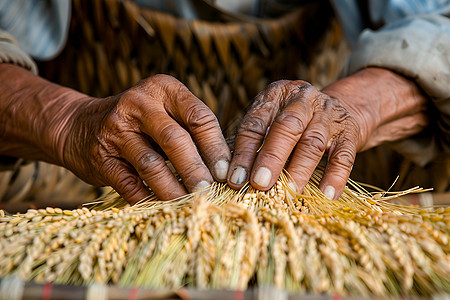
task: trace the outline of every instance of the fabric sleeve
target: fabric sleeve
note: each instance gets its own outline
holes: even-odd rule
[[[21,49],[37,60],[50,60],[59,54],[62,50],[66,41],[70,20],[71,0],[13,0],[0,0],[0,29],[9,32],[17,41]]]
[[[13,37],[8,33],[4,31],[0,30],[0,63],[8,63],[17,65],[29,70],[37,75],[37,66],[29,55],[20,49],[17,43]],[[16,158],[3,156],[0,155],[0,172],[6,170],[12,170],[16,166],[23,163],[23,161]]]
[[[408,18],[388,25],[377,31],[366,30],[361,34],[354,50],[351,54],[347,62],[344,73],[348,75],[367,67],[379,67],[391,70],[414,80],[429,98],[438,115],[437,120],[431,120],[431,128],[416,136],[392,144],[395,149],[422,167],[443,152],[450,153],[450,21],[447,17],[439,15],[423,15]]]
[[[17,65],[27,69],[31,71],[35,74],[37,74],[37,69],[36,65],[29,55],[20,49],[17,43],[13,37],[8,33],[4,31],[0,30],[0,63],[9,63]]]

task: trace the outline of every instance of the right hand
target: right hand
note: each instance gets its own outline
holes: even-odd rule
[[[150,187],[161,200],[169,200],[186,194],[185,186],[189,192],[210,185],[214,179],[225,182],[231,155],[215,116],[205,104],[197,98],[181,83],[173,77],[165,75],[157,75],[140,82],[128,90],[118,95],[103,99],[91,98],[77,99],[75,107],[70,113],[66,113],[59,121],[61,128],[54,143],[58,144],[60,164],[71,170],[78,176],[89,183],[99,186],[110,185],[130,203],[134,203],[151,194],[144,182]],[[178,181],[167,166],[161,150],[168,158],[182,179],[184,186]]]
[[[385,142],[398,140],[420,132],[428,123],[426,112],[426,99],[414,82],[391,71],[379,68],[367,68],[334,83],[320,91],[304,81],[280,81],[272,83],[264,90],[258,94],[251,108],[240,125],[235,141],[235,147],[228,176],[228,183],[232,188],[239,189],[249,180],[254,188],[265,191],[272,187],[285,166],[293,181],[291,186],[301,193],[324,154],[328,154],[327,164],[319,187],[329,199],[338,199],[348,180],[357,153]]]

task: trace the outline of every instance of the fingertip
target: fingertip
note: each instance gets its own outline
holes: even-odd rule
[[[297,195],[299,192],[299,188],[297,184],[291,179],[288,183],[287,185],[288,185],[287,193],[287,197],[291,200],[295,199]]]
[[[112,186],[119,194],[125,200],[131,205],[133,205],[142,200],[150,196],[151,196],[151,192],[140,180],[140,183],[138,183],[134,186],[130,185],[123,188],[117,187]]]
[[[335,200],[336,193],[336,189],[332,186],[330,185],[328,185],[324,187],[323,191],[322,191],[325,196],[330,200]]]
[[[216,180],[221,182],[226,181],[229,168],[229,161],[224,159],[220,159],[222,160],[217,161],[214,166],[214,176]]]
[[[346,185],[348,179],[348,175],[343,177],[343,175],[335,172],[331,172],[327,171],[324,175],[319,185],[319,188],[326,197],[331,200],[338,200],[340,197]]]
[[[240,189],[248,180],[248,172],[244,167],[240,166],[237,166],[229,170],[228,179],[228,185],[234,189]]]
[[[251,180],[251,183],[253,187],[259,190],[267,190],[274,184],[273,175],[272,171],[269,168],[261,166],[263,167],[258,167],[254,173]]]

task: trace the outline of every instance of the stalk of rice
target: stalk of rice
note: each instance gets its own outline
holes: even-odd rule
[[[317,169],[302,195],[292,191],[288,174],[283,173],[274,187],[266,192],[256,191],[248,185],[236,192],[223,183],[215,183],[206,190],[170,201],[162,202],[153,196],[131,207],[116,194],[112,193],[103,199],[80,209],[68,210],[53,208],[29,210],[25,213],[10,215],[0,211],[0,277],[15,275],[29,281],[87,285],[98,283],[134,287],[166,288],[173,289],[186,286],[202,289],[244,289],[254,286],[271,286],[291,292],[304,292],[362,296],[437,295],[450,293],[450,247],[449,243],[450,223],[450,207],[422,208],[396,205],[385,200],[407,193],[421,192],[418,187],[399,193],[370,193],[351,180],[338,201],[328,200],[317,187],[323,173]]]

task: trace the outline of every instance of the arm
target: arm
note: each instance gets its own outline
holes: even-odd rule
[[[423,167],[437,156],[450,151],[450,87],[449,83],[450,78],[450,21],[449,17],[433,14],[425,15],[407,18],[388,25],[377,31],[366,30],[361,36],[354,50],[349,57],[346,69],[346,74],[351,74],[361,69],[369,67],[376,67],[388,69],[413,80],[428,97],[428,105],[435,111],[430,121],[429,134],[396,142],[391,145],[394,149],[418,165]]]
[[[427,15],[404,20],[389,25],[378,32],[367,31],[362,34],[355,51],[351,54],[347,68],[347,77],[327,87],[321,93],[303,81],[281,81],[272,84],[257,96],[254,104],[239,129],[236,139],[235,150],[228,175],[228,183],[235,188],[240,188],[248,179],[255,188],[266,190],[272,186],[290,156],[291,158],[287,167],[293,178],[298,191],[302,190],[324,153],[328,151],[328,163],[319,188],[330,198],[337,199],[342,191],[351,171],[356,153],[385,142],[398,140],[394,144],[400,145],[405,155],[420,165],[427,164],[440,151],[450,151],[450,116],[449,93],[450,63],[448,59],[450,51],[450,20],[444,16]],[[429,123],[436,123],[432,127],[437,129],[433,135],[428,137],[427,146],[423,146],[424,140],[403,139],[421,131]],[[428,118],[425,106],[433,105],[439,112],[438,118]],[[264,141],[260,153],[256,152]]]
[[[172,77],[164,75],[158,75],[142,81],[135,86],[119,95],[106,98],[93,98],[70,89],[49,82],[18,66],[7,64],[0,64],[0,151],[1,155],[41,160],[64,166],[89,183],[96,185],[110,185],[129,201],[133,203],[149,195],[148,189],[144,186],[144,182],[151,187],[161,199],[172,199],[186,194],[186,190],[170,172],[158,150],[162,150],[179,173],[188,191],[210,184],[214,177],[219,180],[225,180],[227,164],[231,156],[216,119],[206,105],[190,93],[186,87]]]
[[[384,143],[399,140],[413,135],[419,132],[428,124],[427,105],[428,100],[413,81],[386,69],[378,68],[366,68],[348,77],[342,79],[324,88],[322,92],[332,97],[339,99],[342,105],[347,108],[348,112],[362,121],[360,125],[363,136],[367,137],[367,140],[360,149],[360,151],[366,150]]]

